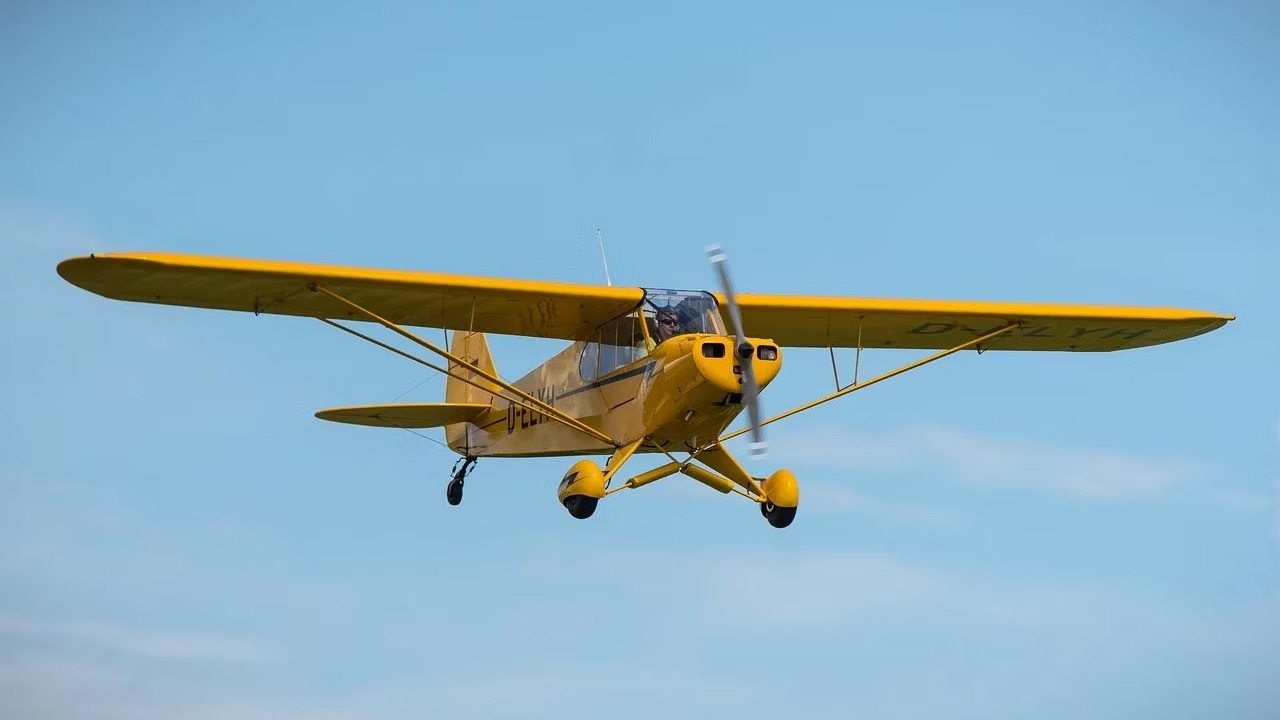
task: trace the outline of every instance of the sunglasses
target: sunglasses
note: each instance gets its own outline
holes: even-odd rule
[[[664,317],[657,320],[662,324],[667,325],[674,326],[678,324],[678,320],[676,318],[668,317]]]

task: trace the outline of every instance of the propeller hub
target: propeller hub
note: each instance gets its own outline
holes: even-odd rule
[[[743,341],[737,348],[737,355],[744,360],[750,359],[754,353],[754,346],[749,342]]]

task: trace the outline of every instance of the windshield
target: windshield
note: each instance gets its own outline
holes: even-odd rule
[[[642,308],[651,337],[657,343],[678,335],[689,334],[709,334],[724,335],[724,330],[714,297],[706,292],[647,289]]]

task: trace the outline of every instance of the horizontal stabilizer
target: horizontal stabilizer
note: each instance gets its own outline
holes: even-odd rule
[[[400,428],[429,428],[470,421],[492,408],[487,404],[439,403],[421,404],[395,404],[342,407],[323,410],[316,413],[316,418],[336,422],[379,427]]]

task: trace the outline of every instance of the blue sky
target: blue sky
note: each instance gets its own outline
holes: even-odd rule
[[[86,5],[7,3],[0,11],[0,271],[7,300],[0,368],[0,716],[109,718],[727,717],[1002,718],[1261,718],[1280,701],[1280,532],[1275,320],[1280,198],[1279,15],[1263,3],[948,3],[644,6],[243,3]],[[1239,315],[1226,329],[1181,344],[1110,355],[965,354],[769,427],[769,468],[785,464],[801,477],[803,506],[791,529],[771,530],[751,505],[677,478],[607,500],[589,522],[573,521],[554,499],[567,460],[482,460],[456,509],[443,502],[452,455],[408,433],[324,424],[311,416],[320,407],[390,401],[429,377],[412,364],[311,321],[107,302],[63,283],[53,272],[59,259],[96,251],[148,249],[597,283],[603,280],[593,229],[603,227],[615,284],[710,288],[703,246],[724,243],[740,291],[1183,306]],[[770,415],[829,390],[827,353],[793,350],[762,402]],[[498,370],[516,378],[561,345],[528,339],[492,338]],[[866,353],[862,373],[881,371],[913,356]],[[403,399],[438,402],[444,384],[431,379]]]

